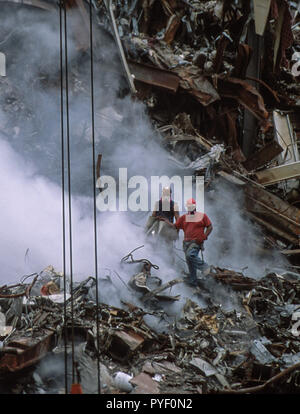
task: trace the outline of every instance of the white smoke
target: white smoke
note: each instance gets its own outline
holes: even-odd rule
[[[62,215],[60,117],[59,50],[59,25],[58,14],[50,15],[31,10],[19,9],[17,15],[6,8],[0,19],[5,22],[0,32],[4,35],[13,30],[18,22],[18,30],[4,46],[8,61],[7,79],[0,80],[2,91],[0,118],[0,130],[2,134],[0,144],[0,160],[1,205],[0,223],[1,233],[0,284],[18,280],[22,275],[40,270],[50,264],[62,272]],[[128,168],[128,176],[143,175],[149,180],[152,175],[169,175],[181,174],[168,159],[168,153],[161,146],[159,136],[152,126],[142,103],[117,96],[123,81],[115,45],[110,37],[102,31],[95,28],[94,36],[97,42],[94,65],[95,83],[96,132],[97,152],[103,155],[101,173],[117,177],[119,168]],[[69,22],[70,125],[71,161],[73,270],[76,281],[95,274],[94,263],[94,241],[93,228],[91,118],[90,83],[90,58],[81,52],[71,31],[75,28],[70,14]],[[263,276],[265,264],[272,265],[272,260],[263,263],[253,248],[257,230],[242,216],[242,202],[234,197],[232,190],[222,187],[215,191],[214,199],[206,198],[206,211],[213,223],[214,230],[206,244],[205,257],[209,264],[241,268],[248,266],[248,273]],[[115,269],[127,284],[133,272],[131,267],[120,267],[120,259],[136,247],[145,243],[143,231],[147,216],[143,213],[113,213],[97,214],[99,273],[103,278],[110,273],[117,293],[105,288],[102,293],[106,300],[117,303],[121,294],[132,299],[132,295],[114,273]],[[168,254],[161,249],[154,251],[148,246],[134,254],[137,259],[146,258],[161,268],[153,273],[165,281],[181,276],[185,267],[183,254],[174,264],[170,266]],[[69,273],[68,214],[66,216],[67,268]],[[181,293],[186,298],[191,292],[175,286],[171,294]],[[181,238],[176,247],[181,249]]]

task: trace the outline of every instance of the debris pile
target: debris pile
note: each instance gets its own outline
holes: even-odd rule
[[[193,292],[177,316],[170,316],[164,308],[165,297],[156,297],[156,302],[140,302],[141,306],[123,301],[123,309],[100,303],[97,309],[94,299],[95,280],[91,277],[75,285],[71,294],[65,295],[60,287],[61,274],[56,273],[51,266],[38,275],[30,275],[33,279],[31,284],[21,283],[17,286],[2,286],[1,291],[1,349],[0,364],[1,386],[9,380],[9,376],[21,372],[26,367],[35,369],[36,363],[47,356],[63,354],[66,332],[71,346],[71,331],[77,347],[88,362],[89,369],[94,371],[98,356],[101,369],[101,392],[106,393],[225,393],[259,392],[299,392],[300,343],[296,316],[300,314],[300,276],[296,273],[287,272],[283,274],[270,273],[258,281],[227,269],[213,268],[205,281],[208,291],[210,283],[225,285],[231,297],[237,296],[238,306],[226,309],[211,295],[210,305],[200,306],[198,299],[203,297],[203,288]],[[47,393],[47,378],[41,379],[38,369],[30,374],[31,378],[21,392],[30,393],[37,392],[37,387]],[[84,392],[93,392],[84,381],[84,369],[77,355]],[[54,294],[43,293],[46,285],[61,289]],[[97,340],[96,314],[98,310],[99,323]],[[163,319],[164,329],[155,329],[154,325],[158,326]],[[14,376],[14,387],[8,392],[14,392],[18,376]],[[57,388],[63,393],[63,383]],[[144,295],[156,291],[149,289]]]
[[[256,147],[271,142],[277,128],[270,118],[271,110],[299,110],[299,87],[292,69],[296,56],[292,59],[291,52],[299,52],[299,16],[296,3],[284,1],[273,1],[271,7],[266,7],[265,16],[261,16],[261,2],[255,1],[254,11],[251,2],[245,1],[193,1],[171,0],[157,1],[144,1],[114,2],[114,11],[108,15],[105,11],[104,1],[99,7],[99,18],[103,21],[106,15],[117,28],[116,37],[120,37],[127,56],[129,70],[133,75],[139,98],[143,99],[148,106],[150,115],[159,129],[169,127],[167,137],[171,134],[172,129],[180,124],[182,130],[185,134],[198,136],[193,131],[214,142],[224,142],[227,147],[227,154],[237,162],[245,162],[250,155],[247,145],[253,153]],[[255,127],[252,136],[244,136],[243,130],[251,125]],[[279,38],[286,33],[285,40],[278,45]],[[260,13],[256,13],[256,6],[260,9]],[[259,39],[259,47],[255,44]],[[289,63],[285,55],[290,57]]]
[[[154,126],[161,137],[162,145],[169,150],[171,159],[178,168],[204,177],[207,190],[213,188],[215,179],[225,180],[241,190],[245,196],[245,214],[264,231],[266,249],[276,248],[295,266],[299,265],[300,205],[299,179],[300,174],[299,147],[299,67],[300,39],[299,13],[296,2],[274,0],[264,7],[265,15],[261,15],[261,1],[194,1],[186,2],[181,0],[112,2],[108,0],[95,4],[96,24],[113,34],[130,88],[137,98],[145,103]],[[1,105],[10,121],[0,125],[0,132],[17,144],[21,129],[29,118],[34,118],[31,107],[26,102],[26,98],[8,78],[1,78]],[[122,124],[122,118],[111,107],[100,110],[96,117],[96,131],[111,139],[109,120]],[[74,37],[78,49],[82,51],[82,43],[86,36],[88,13],[83,4],[74,0],[67,6],[79,9],[78,19],[82,19],[82,28],[77,27]],[[88,97],[89,87],[78,75],[78,68],[74,65],[70,69],[70,89],[76,97],[79,92]],[[59,77],[43,77],[43,71],[40,76],[45,85],[59,85]],[[25,150],[32,151],[31,134],[38,134],[38,125],[34,131],[29,130]],[[86,127],[78,124],[76,129],[86,138]],[[55,4],[49,0],[49,10],[54,10]],[[8,45],[13,36],[9,36],[4,45]],[[54,163],[49,163],[49,175]]]

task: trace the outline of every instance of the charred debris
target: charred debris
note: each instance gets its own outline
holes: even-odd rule
[[[8,392],[23,393],[46,392],[47,386],[38,370],[33,374],[27,371],[50,355],[60,357],[64,353],[63,336],[65,329],[70,335],[72,318],[77,344],[78,374],[85,392],[93,392],[91,384],[97,356],[101,359],[101,393],[274,393],[299,392],[300,350],[298,323],[300,312],[300,209],[299,111],[300,10],[297,2],[283,0],[223,1],[147,0],[117,1],[93,1],[97,24],[113,35],[127,83],[123,91],[144,102],[154,127],[160,133],[162,143],[179,166],[193,169],[196,175],[204,175],[207,192],[213,187],[216,180],[225,180],[244,194],[246,215],[261,228],[264,234],[265,253],[275,248],[290,261],[290,271],[265,274],[258,280],[230,270],[212,267],[202,289],[192,290],[179,317],[169,316],[165,306],[178,300],[179,295],[172,295],[172,286],[183,283],[182,275],[165,285],[160,278],[151,276],[152,263],[145,259],[138,261],[139,272],[132,271],[132,278],[126,288],[136,295],[138,304],[123,302],[122,309],[101,303],[97,309],[95,302],[95,279],[91,277],[75,285],[72,292],[63,290],[63,275],[55,271],[51,266],[40,273],[26,276],[17,285],[0,287],[0,372],[2,388],[5,381]],[[68,8],[78,8],[83,24],[77,27],[78,48],[88,50],[88,41],[85,33],[88,15],[86,2],[79,0],[67,0]],[[212,293],[215,286],[222,286],[235,300],[236,306],[229,310],[222,308]],[[6,102],[6,111],[21,112],[26,110],[16,98]],[[54,2],[36,0],[33,6],[50,12],[56,6]],[[62,383],[53,375],[52,391],[64,392]],[[127,266],[137,262],[132,251],[121,261]],[[99,339],[95,323],[97,310],[99,315]],[[32,7],[33,2],[22,2],[23,7]],[[25,381],[14,380],[23,372]],[[202,298],[203,307],[196,302],[196,297]],[[102,283],[113,283],[108,276]],[[13,385],[9,386],[9,377],[14,378]],[[165,328],[155,329],[161,322]]]

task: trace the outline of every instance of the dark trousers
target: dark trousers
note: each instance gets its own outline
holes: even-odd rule
[[[199,244],[194,241],[183,241],[183,249],[185,253],[186,261],[189,269],[190,275],[190,283],[192,284],[196,284],[197,282],[197,269],[201,270],[205,270],[204,269],[207,265],[203,260],[198,257],[199,252],[202,248],[202,245]]]

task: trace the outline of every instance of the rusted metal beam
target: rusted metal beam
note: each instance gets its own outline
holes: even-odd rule
[[[273,214],[277,215],[282,218],[293,224],[297,225],[297,223],[295,221],[273,209],[273,208],[266,204],[255,198],[248,197],[253,201],[267,210],[272,212]]]
[[[291,163],[271,168],[266,169],[255,173],[259,183],[263,185],[270,185],[275,184],[282,181],[296,178],[300,177],[300,161]]]
[[[97,179],[100,178],[100,170],[101,166],[102,154],[98,154],[96,169],[96,175]]]
[[[233,76],[235,77],[244,79],[246,75],[247,70],[252,57],[253,51],[252,47],[247,44],[240,43],[238,46],[238,52],[237,57],[235,62]]]
[[[245,78],[246,80],[250,80],[258,83],[265,87],[272,95],[277,102],[280,103],[280,99],[279,99],[277,94],[270,86],[260,79],[259,79],[255,77],[250,76],[246,76]]]
[[[271,193],[258,186],[252,186],[248,185],[246,188],[246,197],[250,198],[258,202],[277,216],[283,217],[289,222],[294,225],[297,230],[300,236],[300,209],[293,206]]]
[[[176,34],[181,24],[181,19],[175,14],[173,14],[169,19],[166,29],[165,35],[164,37],[164,41],[169,44],[173,41]]]
[[[218,42],[216,54],[213,64],[213,67],[214,73],[219,73],[223,64],[224,58],[223,56],[226,49],[230,41],[227,36],[223,35],[222,34]]]
[[[26,295],[26,292],[21,292],[23,293],[11,294],[7,295],[3,294],[0,294],[0,298],[3,299],[7,299],[18,298]]]
[[[153,66],[148,65],[131,61],[128,61],[129,68],[131,72],[136,80],[149,85],[161,88],[173,93],[177,92],[179,86],[180,78],[175,74],[169,71],[160,69]]]
[[[35,275],[37,276],[33,279],[33,281],[29,287],[28,285],[24,292],[20,293],[12,294],[5,295],[7,294],[2,294],[0,293],[0,298],[16,298],[24,296],[28,296],[27,297],[30,295],[30,292],[36,281],[39,275]],[[4,289],[2,288],[0,288],[0,292]]]
[[[283,239],[293,244],[297,244],[297,238],[296,238],[292,236],[288,233],[278,228],[265,220],[250,212],[248,212],[248,214],[252,219],[272,233],[281,239]]]
[[[10,342],[6,346],[2,348],[0,360],[0,376],[4,375],[8,373],[14,373],[20,371],[25,368],[32,366],[45,356],[51,349],[52,345],[52,339],[54,332],[49,330],[45,330],[44,335],[37,338],[33,338],[29,337],[16,339]]]
[[[265,190],[261,186],[249,184],[244,187],[246,200],[245,204],[248,211],[253,214],[257,221],[269,230],[296,246],[299,247],[300,235],[300,209],[293,206],[271,193]]]
[[[218,77],[218,91],[221,96],[231,98],[238,101],[242,105],[246,108],[257,118],[262,122],[266,123],[269,115],[265,107],[263,98],[257,90],[257,89],[244,80],[232,77],[226,78]]]
[[[259,150],[249,157],[243,164],[245,168],[249,171],[254,170],[266,164],[272,160],[277,156],[283,151],[283,149],[276,141],[272,141]]]

